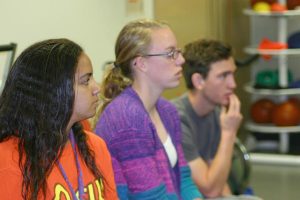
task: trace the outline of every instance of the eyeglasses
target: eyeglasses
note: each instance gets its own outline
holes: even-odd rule
[[[146,57],[159,56],[164,56],[170,59],[176,60],[181,53],[182,55],[182,50],[180,49],[173,49],[172,51],[163,53],[153,54],[147,54],[142,56]]]

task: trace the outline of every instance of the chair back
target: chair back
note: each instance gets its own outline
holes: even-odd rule
[[[245,147],[238,138],[237,138],[235,142],[233,155],[232,160],[232,164],[228,180],[232,193],[236,195],[243,194],[248,187],[251,169],[250,160],[250,156],[246,148]]]

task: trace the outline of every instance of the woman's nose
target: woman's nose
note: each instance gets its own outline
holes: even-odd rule
[[[180,65],[184,64],[185,60],[182,54],[183,53],[180,53],[176,61],[176,64],[182,66]]]
[[[100,92],[100,84],[98,83],[93,79],[93,95],[98,95]]]

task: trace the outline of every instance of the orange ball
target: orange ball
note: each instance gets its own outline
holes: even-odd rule
[[[271,11],[276,12],[282,12],[287,10],[287,7],[286,6],[279,3],[275,3],[271,4],[271,8],[270,6]]]
[[[275,103],[272,101],[268,99],[261,99],[252,104],[250,112],[252,120],[257,123],[271,123],[272,121],[272,113],[274,106],[275,108]]]

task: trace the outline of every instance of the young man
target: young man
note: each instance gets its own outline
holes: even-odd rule
[[[182,142],[185,156],[188,162],[192,172],[192,178],[204,196],[209,197],[215,197],[232,195],[227,181],[231,165],[231,161],[235,139],[242,117],[240,110],[240,102],[238,98],[234,93],[236,86],[234,75],[236,68],[232,55],[232,51],[231,47],[218,41],[212,40],[200,40],[187,44],[185,47],[183,55],[186,61],[183,67],[183,72],[188,92],[173,101],[179,112],[181,120],[182,132]]]

